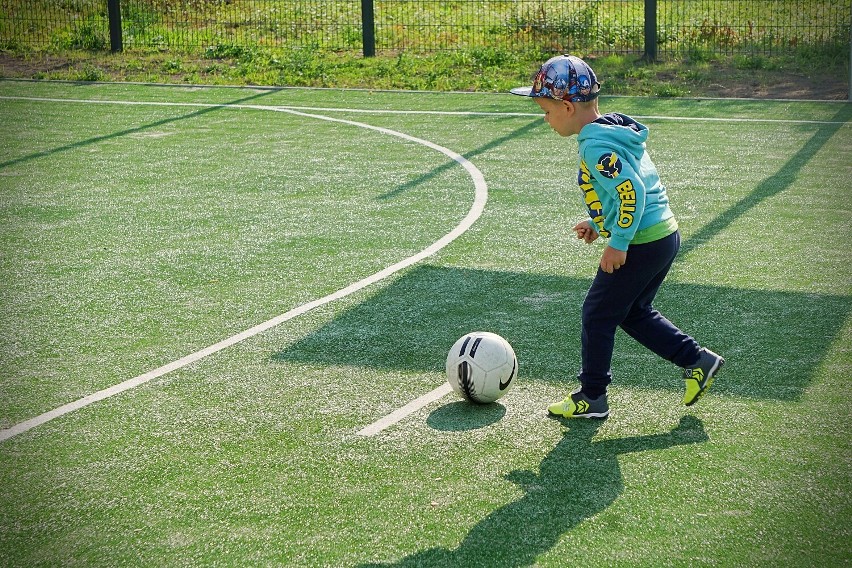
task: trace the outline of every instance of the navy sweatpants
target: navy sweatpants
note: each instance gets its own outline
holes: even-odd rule
[[[652,303],[674,260],[680,246],[680,233],[676,232],[664,238],[650,243],[629,246],[626,263],[611,274],[599,269],[584,301],[582,313],[582,369],[578,377],[583,386],[583,390],[595,395],[603,392],[612,379],[611,364],[616,330],[619,326],[641,344],[661,357],[681,367],[686,367],[698,360],[700,347],[694,339],[683,332],[653,307]]]

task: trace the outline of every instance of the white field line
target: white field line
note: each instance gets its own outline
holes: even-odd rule
[[[315,308],[345,297],[382,280],[438,252],[469,229],[483,212],[488,196],[488,189],[482,172],[460,154],[431,142],[392,130],[357,122],[298,112],[292,110],[269,107],[265,110],[275,110],[312,118],[345,124],[368,129],[423,145],[447,156],[463,167],[472,178],[475,188],[474,201],[468,213],[455,228],[440,239],[418,253],[331,294],[303,305],[210,346],[153,370],[50,411],[0,431],[0,442],[11,438],[54,419],[153,380],[166,374],[184,367],[305,313]],[[394,422],[426,405],[437,398],[426,396],[417,399],[396,412]],[[383,428],[372,426],[372,430],[367,435],[375,434]],[[226,105],[198,105],[208,107]],[[99,101],[73,101],[78,102],[103,102]]]
[[[358,431],[357,435],[368,437],[372,436],[393,425],[415,412],[435,401],[452,392],[452,387],[446,382],[440,386],[405,405],[382,418]]]
[[[353,114],[407,115],[477,116],[509,117],[541,117],[542,113],[536,113],[485,111],[439,111],[417,110],[364,109],[333,107],[321,107],[278,105],[262,105],[219,103],[189,103],[146,101],[71,99],[16,96],[0,96],[0,100],[15,100],[49,102],[126,105],[170,106],[206,108],[228,107],[226,108],[285,111],[327,112]],[[834,121],[756,118],[667,116],[653,115],[630,115],[639,120],[751,123],[804,124],[852,126],[852,121]]]

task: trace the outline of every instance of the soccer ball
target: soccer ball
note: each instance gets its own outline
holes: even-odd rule
[[[512,386],[518,370],[517,358],[511,345],[501,336],[488,332],[479,331],[469,333],[458,339],[449,351],[446,362],[447,379],[454,391],[470,402],[481,403],[490,403],[503,396]]]

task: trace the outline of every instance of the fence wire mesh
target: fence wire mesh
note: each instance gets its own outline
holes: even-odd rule
[[[480,48],[531,49],[554,52],[567,51],[602,54],[644,52],[645,0],[373,0],[375,47],[377,53],[422,52]],[[121,28],[124,48],[163,48],[187,50],[262,47],[308,48],[342,52],[363,50],[362,0],[120,0]],[[794,51],[805,46],[848,46],[850,39],[851,0],[657,0],[656,7],[658,54],[680,55],[686,53],[731,54],[740,53],[769,54]],[[0,49],[110,49],[107,0],[0,0]]]

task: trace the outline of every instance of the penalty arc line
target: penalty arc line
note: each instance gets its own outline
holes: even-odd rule
[[[269,108],[276,111],[364,128],[420,144],[444,154],[462,166],[472,178],[475,188],[474,201],[468,213],[454,229],[422,251],[333,293],[298,307],[203,349],[153,370],[49,411],[0,431],[0,443],[59,417],[136,387],[191,364],[321,306],[343,298],[380,281],[438,252],[467,231],[482,214],[488,197],[488,189],[482,172],[463,156],[437,144],[396,131],[363,123],[279,108]],[[386,417],[360,431],[359,434],[369,436],[375,434],[447,393],[445,385],[415,400],[394,412],[392,422]]]

